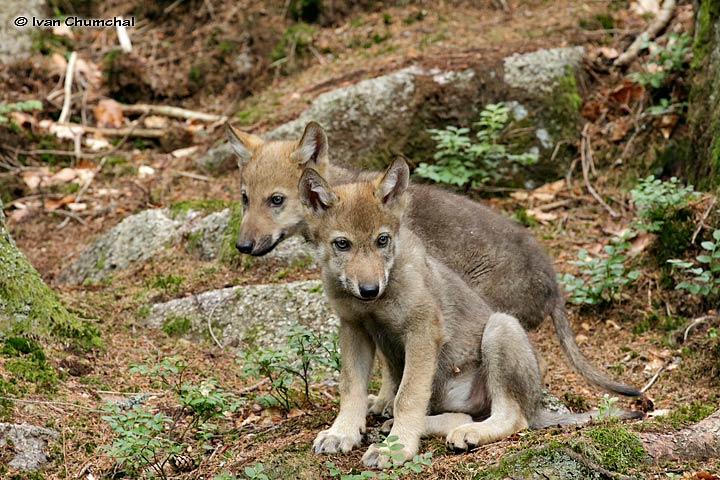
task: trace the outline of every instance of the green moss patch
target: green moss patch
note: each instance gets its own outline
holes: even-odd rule
[[[639,436],[635,433],[628,430],[620,425],[607,424],[583,430],[579,439],[575,439],[570,443],[576,451],[594,460],[602,467],[614,472],[624,473],[643,462],[647,456]]]
[[[47,358],[42,348],[34,341],[28,338],[12,336],[5,339],[0,354],[7,358],[5,362],[5,369],[18,378],[27,382],[35,384],[37,390],[46,390],[52,388],[57,380],[52,366],[48,363]]]
[[[190,320],[186,317],[180,317],[170,316],[163,322],[162,330],[167,334],[171,336],[181,336],[187,333],[191,328],[192,324]]]
[[[237,265],[241,257],[235,246],[239,232],[242,219],[242,205],[238,203],[231,206],[231,212],[226,229],[224,233],[218,256],[218,259],[223,263]]]

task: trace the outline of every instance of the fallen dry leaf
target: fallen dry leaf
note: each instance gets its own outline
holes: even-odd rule
[[[49,198],[45,200],[44,205],[45,210],[49,211],[53,211],[73,202],[75,198],[75,195],[67,195],[61,198]]]
[[[93,108],[93,112],[98,126],[101,127],[118,128],[122,126],[124,117],[120,104],[114,100],[110,99],[103,99],[98,102],[98,105]]]
[[[601,55],[608,59],[614,59],[618,57],[619,53],[617,49],[610,47],[601,47],[600,46],[599,51]]]
[[[21,175],[25,184],[31,189],[29,190],[34,190],[40,187],[45,185],[50,176],[49,168],[45,167],[35,169],[22,171]]]
[[[631,241],[631,246],[629,250],[630,256],[635,256],[641,253],[652,243],[654,236],[650,235],[647,231],[643,230],[639,230],[636,235]]]
[[[532,209],[528,209],[526,212],[527,214],[532,216],[539,222],[544,224],[551,221],[557,220],[558,216],[556,213],[550,212],[545,212],[540,210]]]
[[[85,140],[85,144],[93,151],[97,151],[107,149],[111,146],[108,140],[104,138],[87,137]]]
[[[145,165],[141,165],[138,169],[138,177],[142,179],[150,177],[154,175],[155,174],[155,170],[153,167]]]
[[[655,358],[646,364],[644,368],[644,374],[649,377],[652,377],[665,363],[665,361],[659,358]]]
[[[90,85],[95,88],[99,88],[102,83],[102,73],[96,64],[88,60],[79,57],[76,61],[76,73],[84,78],[88,83]]]
[[[581,112],[582,117],[592,122],[597,120],[608,110],[601,102],[591,100],[584,103],[582,107]]]
[[[631,9],[635,14],[639,16],[643,16],[647,14],[654,16],[659,12],[660,8],[659,0],[637,0],[631,4]]]
[[[617,331],[621,330],[622,329],[615,321],[611,320],[608,320],[605,322],[607,326],[612,328]]]
[[[86,210],[88,206],[87,204],[82,202],[79,203],[73,202],[67,204],[67,208],[72,211],[75,212],[82,211]]]
[[[190,146],[192,147],[188,147],[175,150],[171,152],[171,155],[175,158],[181,158],[189,156],[193,154],[197,151],[199,147],[197,146]]]
[[[636,83],[626,79],[623,84],[610,91],[608,94],[609,99],[624,105],[627,105],[630,101],[642,98],[644,91],[644,87]]]
[[[143,123],[146,128],[157,129],[162,129],[167,127],[169,122],[166,117],[154,115],[150,115],[144,119]]]
[[[579,334],[575,336],[575,340],[578,345],[582,344],[587,342],[589,338],[585,335],[583,334]]]
[[[516,200],[523,201],[528,199],[530,194],[526,191],[516,191],[511,193],[510,192],[510,197]]]
[[[612,131],[610,136],[610,140],[614,142],[618,142],[622,140],[627,134],[630,127],[630,122],[626,117],[622,117],[615,120],[612,124]]]

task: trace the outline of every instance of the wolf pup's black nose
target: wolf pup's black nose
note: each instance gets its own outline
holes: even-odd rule
[[[367,299],[371,299],[377,297],[379,290],[379,284],[359,284],[359,291],[362,298]]]
[[[240,252],[245,254],[249,254],[252,252],[254,245],[254,241],[250,240],[238,240],[236,243],[236,247]]]

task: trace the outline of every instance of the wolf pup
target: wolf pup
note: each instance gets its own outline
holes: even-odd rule
[[[411,185],[408,192],[406,215],[409,227],[422,241],[431,255],[462,277],[465,282],[485,299],[494,311],[502,311],[516,317],[526,329],[536,328],[547,316],[551,316],[561,345],[572,366],[589,382],[606,390],[629,396],[641,395],[637,389],[612,380],[592,366],[580,352],[567,318],[563,296],[559,289],[552,263],[541,247],[527,231],[501,215],[470,199],[436,188],[423,185]],[[264,141],[259,137],[227,126],[227,134],[231,144],[241,161],[241,189],[243,215],[236,247],[243,253],[259,256],[266,254],[286,238],[297,233],[307,234],[303,211],[298,194],[297,183],[304,167],[311,167],[335,184],[376,177],[376,172],[351,171],[329,164],[327,136],[319,124],[310,121],[300,141]],[[387,384],[384,376],[382,389],[371,409],[375,413],[389,412],[395,386]]]
[[[318,250],[326,296],[340,318],[339,336],[342,359],[340,386],[340,411],[332,426],[318,435],[313,444],[315,453],[346,452],[360,445],[366,426],[367,390],[375,349],[381,350],[398,390],[394,400],[394,417],[389,434],[398,437],[402,456],[393,460],[402,463],[416,455],[421,435],[442,434],[451,448],[464,449],[498,440],[526,428],[588,421],[592,415],[559,415],[543,409],[541,372],[533,347],[518,320],[506,314],[494,312],[463,279],[427,252],[421,240],[409,229],[404,215],[408,198],[409,169],[403,160],[396,160],[379,180],[331,186],[315,171],[307,168],[299,182],[299,197],[307,209],[307,234]],[[370,467],[386,467],[391,457],[389,450],[372,445],[363,456],[363,463]]]

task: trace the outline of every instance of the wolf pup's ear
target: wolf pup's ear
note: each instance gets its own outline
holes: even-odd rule
[[[398,205],[409,184],[409,168],[404,159],[399,157],[394,160],[393,164],[389,167],[381,178],[376,183],[376,187],[375,194],[377,198],[381,200],[384,205],[391,206]]]
[[[310,167],[322,170],[322,168],[329,162],[328,155],[328,139],[322,127],[317,122],[311,121],[306,126],[302,138],[298,141],[297,148],[291,155],[291,159],[295,160],[302,168]]]
[[[241,166],[245,165],[252,156],[255,150],[262,146],[264,142],[259,136],[239,130],[227,123],[226,124],[226,134],[233,150],[239,157],[238,165]]]
[[[301,202],[306,206],[310,208],[317,213],[323,212],[330,208],[337,202],[338,198],[331,188],[318,172],[311,168],[304,170],[298,185]]]

